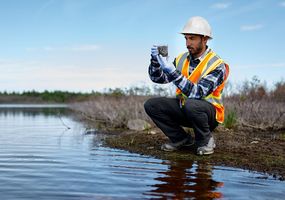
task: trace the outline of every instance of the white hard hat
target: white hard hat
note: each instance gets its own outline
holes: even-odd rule
[[[195,17],[190,18],[184,27],[181,33],[184,34],[195,34],[207,36],[210,38],[212,38],[212,33],[211,28],[207,20],[202,17],[198,16],[193,16]]]

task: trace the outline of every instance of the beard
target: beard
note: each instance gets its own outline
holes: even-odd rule
[[[195,47],[187,46],[187,48],[190,54],[195,58],[199,57],[200,55],[203,51],[203,47],[202,40],[201,40],[198,45],[199,46]]]

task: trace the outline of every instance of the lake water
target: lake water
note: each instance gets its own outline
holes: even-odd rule
[[[36,200],[41,199],[80,199],[84,200],[95,199],[271,199],[283,199],[285,194],[285,182],[279,181],[260,173],[253,173],[245,170],[227,167],[216,166],[195,162],[178,162],[156,159],[152,157],[135,154],[121,150],[103,147],[102,140],[105,136],[101,134],[85,134],[86,129],[81,123],[74,121],[66,110],[59,105],[55,109],[50,106],[41,107],[27,106],[12,106],[2,105],[0,109],[0,200],[23,199]]]

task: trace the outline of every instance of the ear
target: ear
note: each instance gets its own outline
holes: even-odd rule
[[[206,45],[209,38],[210,37],[205,36],[201,38],[203,39],[202,40],[205,45]]]

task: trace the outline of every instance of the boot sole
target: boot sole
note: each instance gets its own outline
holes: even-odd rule
[[[214,151],[204,152],[200,151],[196,153],[199,155],[209,155],[214,153]]]

